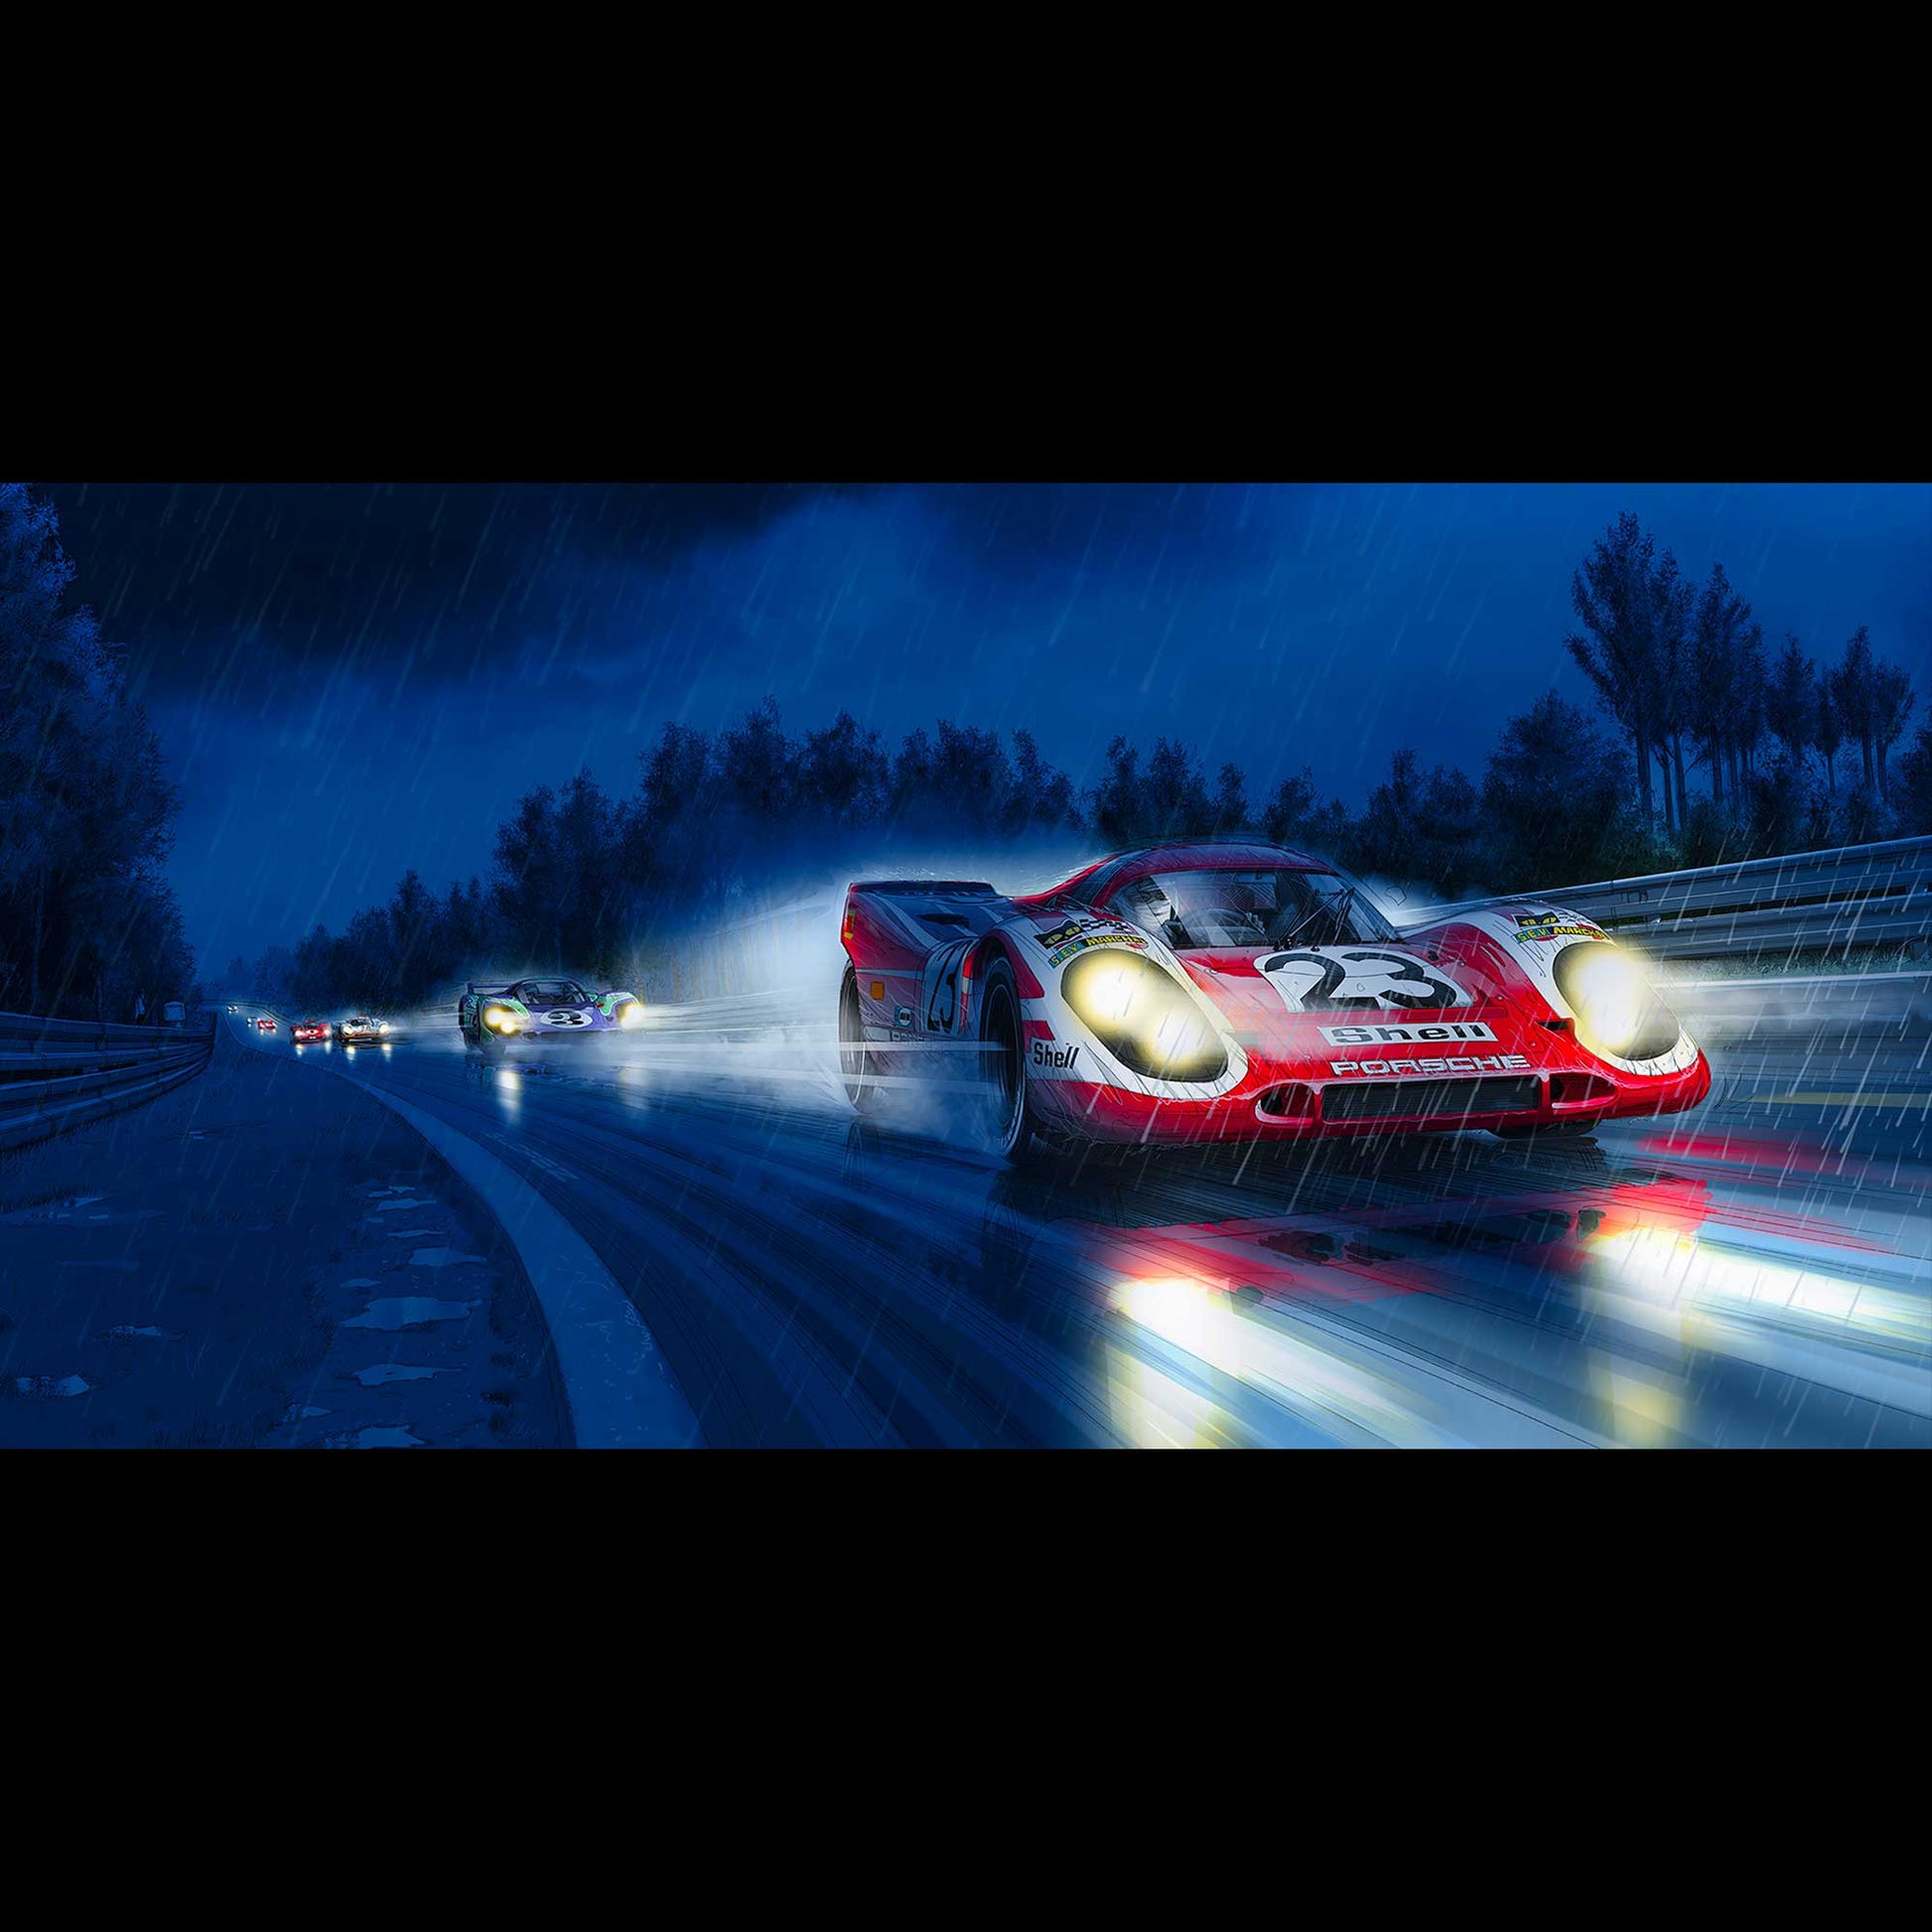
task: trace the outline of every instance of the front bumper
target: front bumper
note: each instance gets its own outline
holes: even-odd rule
[[[1254,1067],[1239,1088],[1214,1100],[1169,1100],[1097,1083],[1035,1080],[1028,1096],[1042,1124],[1078,1138],[1111,1143],[1168,1145],[1347,1138],[1545,1126],[1676,1113],[1698,1105],[1709,1095],[1710,1066],[1702,1052],[1682,1073],[1660,1076],[1616,1074],[1596,1066],[1558,1067],[1450,1078],[1338,1079]],[[1330,1103],[1331,1092],[1348,1096]]]
[[[526,1043],[575,1042],[591,1038],[605,1038],[624,1031],[613,1025],[566,1028],[525,1027],[509,1032],[499,1032],[493,1029],[483,1030],[488,1036],[504,1043]]]

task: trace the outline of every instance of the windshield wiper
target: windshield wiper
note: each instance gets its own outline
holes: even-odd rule
[[[1325,913],[1332,913],[1336,921],[1335,938],[1337,942],[1344,936],[1342,922],[1351,910],[1358,888],[1349,885],[1332,900],[1318,903],[1299,921],[1287,935],[1272,943],[1281,948],[1289,947],[1309,925]]]

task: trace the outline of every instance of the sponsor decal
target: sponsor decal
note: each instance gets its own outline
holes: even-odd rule
[[[1075,937],[1048,954],[1048,966],[1056,966],[1077,953],[1091,947],[1103,945],[1123,945],[1144,951],[1148,942],[1141,936],[1123,932],[1094,932]]]
[[[1342,1004],[1377,1004],[1385,1008],[1420,1010],[1474,1005],[1472,998],[1437,965],[1411,953],[1385,948],[1309,948],[1271,954],[1257,961],[1257,971],[1276,988],[1292,1012],[1330,1010]]]
[[[1476,1041],[1493,1041],[1497,1036],[1485,1023],[1443,1023],[1429,1024],[1362,1024],[1321,1027],[1318,1032],[1332,1044],[1352,1046]]]
[[[1050,1068],[1072,1071],[1080,1048],[1078,1044],[1058,1046],[1049,1041],[1036,1038],[1032,1041],[1031,1058],[1035,1068]]]
[[[1560,937],[1576,937],[1602,940],[1607,937],[1598,927],[1581,922],[1551,922],[1524,924],[1519,914],[1519,930],[1514,934],[1519,943],[1544,942]]]
[[[1082,922],[1076,919],[1070,919],[1062,924],[1048,930],[1036,931],[1035,937],[1040,945],[1049,950],[1068,941],[1082,929]]]
[[[1330,1061],[1331,1072],[1338,1077],[1362,1076],[1371,1077],[1404,1073],[1439,1074],[1529,1070],[1530,1062],[1525,1056],[1513,1054],[1383,1059]]]
[[[1041,946],[1049,950],[1066,945],[1077,935],[1105,930],[1112,931],[1124,930],[1129,923],[1111,914],[1093,916],[1070,915],[1060,924],[1045,930],[1036,930],[1034,935]]]

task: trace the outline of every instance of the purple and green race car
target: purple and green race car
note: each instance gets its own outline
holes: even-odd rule
[[[467,1046],[486,1053],[501,1052],[511,1041],[535,1043],[634,1031],[644,1024],[644,1007],[634,994],[618,990],[592,995],[576,982],[563,979],[525,979],[499,987],[469,985],[458,1006],[458,1022]]]

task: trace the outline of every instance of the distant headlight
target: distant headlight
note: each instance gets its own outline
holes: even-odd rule
[[[1563,948],[1552,967],[1558,987],[1576,1012],[1579,1036],[1593,1050],[1620,1058],[1653,1059],[1673,1050],[1682,1032],[1675,1015],[1666,1007],[1630,957],[1608,943],[1585,941]]]
[[[484,1024],[493,1030],[506,1033],[517,1030],[519,1023],[517,1017],[507,1009],[497,1006],[486,1008],[483,1015]]]
[[[644,1025],[645,1015],[642,1003],[633,999],[620,1008],[619,1023],[621,1028],[629,1030],[639,1029]]]
[[[379,1023],[378,1031],[382,1033],[386,1033],[390,1031],[389,1023]]]
[[[1228,1067],[1225,1048],[1197,1003],[1162,968],[1142,955],[1117,947],[1096,947],[1076,957],[1062,976],[1059,990],[1078,1016],[1122,1064],[1147,1077],[1171,1081],[1199,1082],[1217,1080]]]

